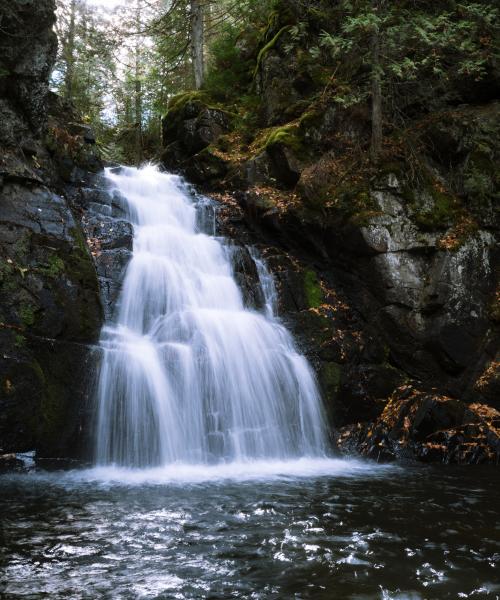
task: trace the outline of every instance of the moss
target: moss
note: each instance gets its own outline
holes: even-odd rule
[[[304,289],[307,301],[309,308],[316,308],[320,306],[322,302],[323,298],[323,293],[315,272],[311,270],[307,270],[304,275]]]
[[[14,344],[17,348],[21,348],[25,347],[26,342],[26,338],[22,335],[20,334],[16,334],[14,338],[15,341]]]
[[[280,127],[272,131],[267,138],[264,145],[264,149],[277,145],[280,145],[288,147],[295,151],[296,153],[300,153],[303,149],[302,141],[298,133],[298,129],[296,125],[285,125],[287,126]]]
[[[34,325],[35,321],[35,311],[34,307],[30,304],[26,303],[22,303],[18,310],[18,314],[21,321],[24,326],[27,327]]]
[[[276,208],[276,200],[269,196],[262,193],[258,194],[260,195],[254,197],[252,201],[255,207],[263,211],[267,210],[271,210]]]
[[[170,113],[178,112],[184,108],[188,103],[192,102],[196,102],[206,104],[208,100],[206,94],[201,91],[189,91],[177,95],[171,98],[169,102],[167,111],[166,116]]]
[[[176,137],[177,130],[184,118],[184,108],[191,103],[196,107],[196,110],[200,110],[203,106],[207,105],[207,98],[205,93],[200,91],[190,91],[175,96],[170,99],[167,111],[163,120],[165,128],[164,133],[173,139]]]
[[[377,210],[361,210],[350,217],[349,222],[353,225],[357,227],[365,227],[369,226],[374,218],[382,215],[383,213]]]
[[[26,424],[28,430],[30,431],[34,441],[36,444],[36,440],[40,439],[42,432],[43,423],[41,418],[40,409],[40,405],[37,400],[36,409],[31,411],[23,416],[23,420]],[[42,400],[45,393],[46,377],[38,361],[35,359],[29,364],[29,368],[32,374],[33,380],[33,389],[37,391],[41,396]]]
[[[254,77],[256,77],[261,67],[262,61],[266,55],[277,43],[283,34],[290,29],[290,25],[286,25],[279,30],[270,41],[265,44],[258,53],[256,66],[254,72]]]
[[[417,207],[414,213],[415,220],[417,224],[421,229],[430,231],[445,228],[451,224],[455,219],[457,215],[457,203],[455,198],[448,193],[439,190],[433,186],[428,189],[431,193],[432,205],[429,209],[425,208]]]
[[[63,260],[59,257],[55,255],[51,255],[46,264],[39,267],[38,270],[41,273],[49,277],[54,278],[58,278],[65,270],[65,264]]]
[[[77,306],[77,312],[72,324],[78,326],[77,335],[86,339],[93,339],[100,326],[100,305],[98,293],[98,284],[97,275],[82,232],[79,228],[72,228],[70,231],[77,245],[69,252],[62,257],[67,277],[81,288],[84,292]],[[59,305],[64,306],[65,302],[65,295],[57,296]]]
[[[498,197],[498,185],[500,181],[495,160],[490,158],[488,154],[484,152],[474,151],[469,157],[466,168],[464,172],[464,180],[463,184],[464,192],[469,196],[480,201],[486,200],[491,197],[495,197],[495,192]]]
[[[41,413],[43,425],[42,430],[42,435],[46,444],[48,440],[53,440],[63,428],[66,414],[66,405],[64,397],[64,391],[61,386],[52,381],[47,380],[41,406]]]
[[[44,445],[50,445],[51,441],[56,439],[64,425],[66,410],[66,405],[64,399],[64,391],[62,387],[47,377],[38,360],[33,360],[30,366],[34,374],[40,385],[42,392],[40,407],[38,413],[32,420],[31,427],[34,432],[37,439]]]
[[[66,425],[67,415],[67,395],[64,382],[68,378],[59,380],[57,369],[61,370],[66,369],[68,365],[63,360],[59,362],[53,360],[52,356],[42,356],[32,361],[29,365],[35,379],[39,383],[33,387],[40,390],[40,402],[32,416],[28,418],[28,423],[36,441],[37,447],[46,447],[50,448],[56,445]],[[48,370],[44,362],[51,359],[51,366]],[[52,373],[52,369],[56,369],[56,374]]]
[[[305,130],[312,128],[316,128],[321,126],[324,114],[324,110],[315,107],[311,107],[303,113],[299,120],[299,125],[300,129]]]
[[[342,367],[338,364],[334,362],[329,362],[322,365],[321,374],[321,381],[324,389],[331,394],[332,393],[337,393],[339,389],[341,380],[342,372]]]
[[[378,206],[370,193],[367,182],[363,181],[356,186],[350,183],[339,187],[333,186],[327,187],[318,197],[320,203],[329,207],[330,215],[336,220],[359,227],[367,226],[370,222],[372,218],[381,214]]]
[[[289,122],[301,117],[305,111],[309,109],[310,105],[310,100],[303,99],[286,106],[283,113],[283,121]]]
[[[82,252],[89,257],[88,247],[84,236],[82,230],[78,227],[70,227],[69,232],[74,239],[78,248]]]
[[[30,252],[30,248],[31,234],[26,232],[13,246],[13,255],[17,261],[24,263]]]
[[[18,287],[17,279],[15,273],[15,269],[14,265],[3,261],[0,264],[0,284],[4,292],[11,293],[17,291]]]

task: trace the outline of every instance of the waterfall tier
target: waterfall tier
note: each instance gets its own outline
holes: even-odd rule
[[[209,463],[322,456],[327,452],[327,444],[320,399],[312,371],[306,359],[297,350],[290,334],[274,315],[275,289],[264,262],[254,255],[266,308],[261,312],[246,308],[233,274],[229,245],[204,231],[201,207],[178,176],[162,173],[153,166],[141,168],[123,168],[118,171],[106,170],[110,185],[125,199],[129,217],[134,226],[134,250],[124,280],[115,320],[103,328],[101,339],[102,357],[98,388],[97,463],[139,467],[182,463]]]

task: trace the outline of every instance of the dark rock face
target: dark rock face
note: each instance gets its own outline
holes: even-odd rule
[[[410,386],[402,386],[391,398],[380,416],[374,423],[352,425],[340,430],[337,437],[337,442],[340,449],[346,453],[357,452],[377,460],[390,461],[400,458],[431,462],[466,464],[498,464],[500,460],[500,413],[493,408],[482,404],[467,404],[461,401],[434,393],[426,393],[416,390]]]
[[[47,146],[47,108],[55,100],[48,92],[48,79],[55,55],[54,4],[52,0],[15,0],[2,3],[2,33],[0,49],[2,75],[0,79],[0,244],[1,265],[0,270],[0,452],[14,452],[36,449],[39,456],[59,456],[78,455],[81,451],[80,416],[87,400],[87,377],[102,319],[95,269],[78,219],[69,200],[74,191],[66,186],[68,182],[78,183],[91,161],[98,167],[89,132],[81,130],[71,132],[50,126]],[[79,156],[62,156],[53,150],[62,146],[54,137],[56,130],[59,135],[74,136]],[[64,160],[73,176],[67,178],[61,167]]]
[[[235,245],[230,247],[230,255],[234,276],[242,292],[245,304],[248,308],[260,310],[264,307],[264,299],[260,285],[256,264],[246,246]]]
[[[108,192],[104,183],[101,179],[98,188],[88,188],[81,190],[78,200],[83,212],[82,223],[94,260],[99,281],[99,287],[106,320],[113,318],[126,268],[132,255],[133,237],[133,227],[129,221],[125,219],[124,205],[119,196]]]
[[[15,140],[19,141],[19,133],[27,141],[42,130],[45,124],[48,89],[47,82],[55,59],[57,40],[52,28],[55,21],[55,0],[2,0],[0,6],[2,17],[2,34],[0,38],[0,67],[2,74],[0,78],[0,110],[5,116],[0,127],[0,143],[9,144]]]
[[[397,388],[405,384],[471,405],[482,404],[499,408],[499,355],[498,220],[500,140],[497,65],[490,61],[485,81],[417,81],[408,86],[405,99],[394,93],[395,112],[401,111],[404,128],[389,105],[385,105],[384,144],[378,161],[370,160],[371,106],[365,99],[346,103],[336,98],[335,72],[346,68],[323,55],[305,59],[305,47],[315,45],[328,13],[334,21],[340,14],[331,2],[278,1],[255,49],[251,93],[259,96],[250,120],[248,106],[233,107],[242,119],[233,119],[234,132],[219,131],[202,151],[191,145],[192,156],[186,156],[195,123],[211,100],[197,97],[176,105],[165,123],[165,165],[179,169],[209,192],[220,192],[222,226],[227,236],[257,244],[275,276],[279,293],[280,317],[290,326],[316,370],[333,429],[350,425],[355,448],[358,423],[376,423]],[[355,79],[367,75],[355,57],[342,77]],[[472,455],[463,455],[460,460],[474,462]]]
[[[206,105],[202,94],[197,93],[188,93],[171,99],[171,106],[163,120],[163,141],[165,149],[162,155],[162,162],[170,169],[177,170],[181,168],[186,171],[192,181],[199,183],[223,177],[226,173],[226,168],[223,160],[211,151],[210,145],[215,143],[221,135],[229,130],[230,122],[228,114],[222,110]]]

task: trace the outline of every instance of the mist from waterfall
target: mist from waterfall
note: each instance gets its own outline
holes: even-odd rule
[[[310,365],[298,351],[290,334],[275,316],[276,293],[272,279],[263,261],[252,252],[266,306],[260,311],[247,308],[234,278],[229,245],[208,231],[201,201],[192,195],[181,178],[148,166],[106,171],[106,178],[125,201],[129,218],[134,226],[134,249],[125,276],[114,320],[104,326],[101,338],[102,357],[99,376],[96,454],[96,464],[135,467],[149,467],[178,463],[203,464],[321,457],[329,452],[319,393]]]

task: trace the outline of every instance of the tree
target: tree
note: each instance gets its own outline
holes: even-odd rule
[[[88,6],[84,0],[57,0],[57,20],[55,29],[59,40],[59,49],[55,68],[52,78],[52,83],[55,89],[74,105],[87,121],[97,123],[104,108],[106,94],[109,87],[109,82],[114,76],[115,64],[113,58],[114,39],[108,33],[110,24],[109,15],[103,11],[98,11]]]
[[[72,101],[73,97],[73,82],[74,74],[75,52],[75,38],[76,18],[77,0],[71,0],[69,8],[69,24],[67,32],[67,36],[65,36],[63,46],[63,52],[66,63],[66,70],[64,80],[64,85],[65,97],[68,101]]]
[[[195,86],[196,90],[202,87],[204,80],[204,19],[203,0],[191,0],[191,13],[190,17],[191,27],[191,37],[192,57]]]
[[[136,160],[138,164],[142,161],[142,149],[143,141],[142,137],[143,121],[143,109],[142,86],[141,78],[142,76],[141,51],[141,38],[139,34],[142,28],[141,9],[141,0],[136,0],[135,17],[135,21],[136,35],[134,52],[135,62],[135,107],[136,141]]]
[[[375,21],[372,29],[371,38],[371,89],[372,119],[371,156],[374,161],[378,159],[381,151],[383,134],[382,121],[382,96],[381,81],[382,75],[380,61],[380,32],[378,23]],[[373,10],[376,17],[382,2],[373,0]]]
[[[498,50],[492,42],[498,33],[498,19],[500,11],[489,2],[466,2],[459,4],[444,1],[433,3],[418,0],[393,3],[382,0],[341,0],[338,9],[342,16],[338,30],[332,33],[324,31],[322,35],[322,45],[330,49],[338,64],[349,67],[360,63],[358,74],[349,73],[346,77],[348,92],[335,99],[342,104],[353,104],[366,97],[371,99],[372,113],[372,129],[371,156],[376,161],[381,151],[383,129],[382,124],[390,116],[383,106],[388,104],[387,100],[400,96],[422,79],[437,84],[462,78],[480,79],[486,75],[489,62],[496,56],[498,61]],[[365,65],[370,69],[369,86],[363,74]]]

